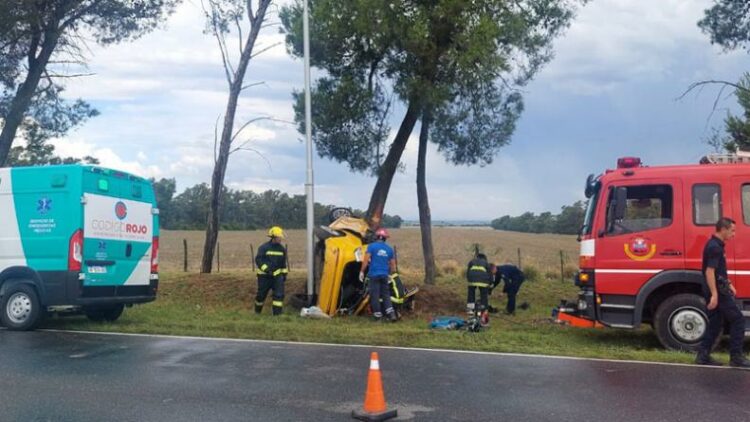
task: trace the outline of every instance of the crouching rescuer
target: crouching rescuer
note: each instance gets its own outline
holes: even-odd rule
[[[284,285],[288,272],[286,250],[281,243],[284,238],[284,233],[282,227],[274,226],[269,229],[268,236],[270,240],[259,247],[257,254],[255,258],[257,268],[258,284],[258,289],[255,301],[255,313],[260,314],[264,305],[265,300],[270,290],[273,290],[272,299],[272,305],[273,315],[278,315],[282,314],[284,297]]]
[[[369,280],[370,298],[371,309],[375,320],[382,320],[383,311],[389,320],[394,322],[398,319],[391,301],[391,293],[389,287],[389,275],[396,272],[396,267],[394,250],[385,242],[389,235],[387,230],[381,228],[376,231],[376,241],[368,245],[362,264],[359,276],[360,281],[364,282],[366,269]]]

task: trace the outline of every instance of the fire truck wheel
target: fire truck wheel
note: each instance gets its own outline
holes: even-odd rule
[[[705,300],[700,296],[695,294],[683,293],[668,298],[659,305],[655,314],[653,323],[656,334],[660,342],[665,348],[689,352],[695,352],[708,327],[708,323],[705,311]]]

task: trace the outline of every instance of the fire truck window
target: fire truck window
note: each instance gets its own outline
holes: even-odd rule
[[[624,218],[620,221],[613,221],[609,228],[609,235],[617,235],[658,229],[671,225],[673,216],[673,191],[671,185],[643,185],[639,186],[627,186],[627,192]],[[609,198],[610,204],[614,199],[614,189]],[[611,207],[608,207],[608,214]]]
[[[697,184],[693,186],[693,219],[695,225],[713,226],[722,217],[721,202],[721,197],[720,186],[716,184]]]
[[[744,184],[742,187],[742,200],[743,218],[745,225],[750,225],[750,184]]]

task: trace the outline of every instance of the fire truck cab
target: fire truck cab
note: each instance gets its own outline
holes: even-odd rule
[[[619,158],[617,167],[598,176],[590,175],[586,183],[588,205],[580,235],[580,269],[575,278],[575,284],[581,288],[577,302],[563,312],[582,319],[594,326],[634,329],[645,323],[651,324],[661,344],[668,348],[689,351],[694,351],[707,329],[707,319],[702,289],[703,277],[701,271],[702,251],[720,217],[730,217],[737,222],[737,237],[727,243],[726,251],[729,274],[737,289],[737,301],[745,316],[746,330],[750,330],[750,201],[750,162],[749,157],[712,155],[706,157],[697,165],[648,167],[642,165],[640,159],[633,157]]]

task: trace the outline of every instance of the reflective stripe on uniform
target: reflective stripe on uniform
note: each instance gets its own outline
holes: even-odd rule
[[[283,256],[284,254],[284,252],[276,251],[268,251],[267,250],[266,255],[277,256]]]
[[[264,304],[264,302],[262,302],[256,301],[255,304],[257,306],[263,306]]]
[[[468,270],[473,271],[478,271],[485,272],[487,271],[485,267],[481,266],[473,266]]]
[[[477,282],[470,282],[467,286],[474,287],[487,288],[491,285],[489,283]]]
[[[404,303],[404,299],[403,298],[399,298],[391,297],[391,302],[395,304],[402,304]]]
[[[272,303],[272,306],[277,307],[282,307],[283,305],[283,301],[278,301],[274,300]]]
[[[266,275],[268,274],[264,271],[260,269],[258,269],[257,271],[256,269],[256,274],[259,275]]]
[[[282,268],[281,271],[284,274],[288,274],[288,269],[286,268]]]
[[[278,269],[273,272],[273,276],[279,276],[279,275],[288,273],[288,270],[284,269]]]
[[[263,264],[262,266],[261,264],[260,270],[265,271],[268,269],[268,265],[267,264]]]

